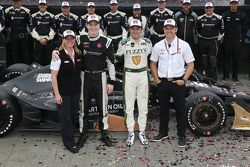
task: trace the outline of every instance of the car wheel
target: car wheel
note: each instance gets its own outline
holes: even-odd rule
[[[192,131],[195,134],[201,136],[210,136],[215,134],[219,131],[225,126],[227,118],[227,108],[224,102],[218,96],[213,93],[206,91],[200,91],[192,94],[188,97],[186,103],[187,119],[187,123],[188,129]]]
[[[1,91],[0,100],[0,137],[2,137],[12,132],[20,121],[21,116],[19,110],[10,99],[6,99],[6,98],[2,96],[2,92]]]
[[[202,80],[201,74],[200,74],[195,70],[193,70],[193,72],[190,77],[189,80],[192,81],[201,82]]]
[[[24,74],[25,73],[29,72],[30,71],[34,69],[30,66],[26,64],[23,64],[19,63],[21,64],[16,64],[12,65],[7,68],[5,73],[4,76],[4,80],[5,82],[12,79]]]

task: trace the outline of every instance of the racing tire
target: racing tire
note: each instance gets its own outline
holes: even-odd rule
[[[186,101],[187,121],[187,126],[190,131],[196,135],[201,136],[210,136],[215,134],[218,132],[226,125],[228,110],[225,104],[222,99],[213,93],[208,91],[201,91],[193,93],[189,96],[188,97]]]
[[[12,79],[24,74],[25,73],[29,72],[30,71],[34,69],[30,66],[26,64],[18,63],[19,64],[14,64],[10,66],[6,69],[6,71],[4,75],[4,80],[5,82]]]
[[[202,80],[202,75],[197,72],[199,71],[194,70],[193,71],[189,79],[191,81],[201,82]]]
[[[9,95],[1,90],[0,99],[0,137],[2,137],[7,135],[11,133],[16,127],[20,121],[21,119],[21,114],[19,109],[17,105],[15,105],[16,103],[14,99]]]

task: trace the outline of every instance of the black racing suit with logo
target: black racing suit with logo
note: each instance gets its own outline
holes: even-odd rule
[[[151,38],[152,45],[153,45],[166,37],[165,36],[163,29],[165,20],[169,19],[169,18],[173,19],[173,11],[170,10],[166,8],[163,9],[165,10],[159,10],[159,8],[156,9],[150,12],[148,19],[148,28],[151,33],[152,34],[150,40]]]
[[[31,34],[35,41],[34,42],[34,49],[36,62],[44,66],[44,65],[48,65],[51,59],[51,53],[54,47],[53,44],[53,40],[55,33],[55,28],[54,15],[46,11],[45,13],[38,12],[33,14],[32,15],[31,30]],[[47,40],[47,44],[46,45],[42,45],[39,40],[42,39],[42,38]]]
[[[182,10],[181,10],[174,15],[176,23],[178,28],[177,35],[179,38],[185,41],[190,45],[193,52],[194,52],[194,43],[196,42],[197,38],[197,25],[198,17],[196,13],[191,10],[187,13],[186,13]]]
[[[114,48],[114,52],[116,52],[118,48],[118,45],[120,41],[122,38],[126,38],[127,36],[125,33],[125,37],[123,37],[123,27],[127,32],[128,30],[128,22],[127,18],[126,13],[120,12],[122,11],[118,11],[114,13],[110,12],[104,15],[104,22],[103,20],[104,29],[106,29],[107,33],[107,37],[111,38]]]
[[[223,79],[228,79],[229,77],[230,66],[231,62],[230,60],[232,59],[232,79],[238,80],[238,65],[240,49],[242,38],[244,31],[244,26],[246,26],[247,22],[246,15],[245,13],[239,10],[235,12],[228,11],[224,13],[222,18],[224,22],[225,26],[224,42],[225,52],[223,59]]]
[[[112,42],[112,40],[102,35],[98,35],[96,38],[91,38],[87,35],[81,35],[76,38],[78,45],[82,52],[83,56],[82,89],[81,98],[82,102],[81,107],[81,111],[79,119],[80,127],[80,132],[88,130],[88,120],[91,104],[92,96],[95,100],[98,112],[99,128],[101,130],[108,130],[108,117],[107,106],[108,102],[107,89],[107,84],[114,85],[115,77],[114,56],[114,52]],[[108,69],[109,76],[108,78],[105,69]]]
[[[31,20],[30,14],[30,10],[24,7],[19,8],[21,9],[16,9],[12,6],[5,10],[5,18],[6,20],[5,24],[7,28],[10,27],[11,29],[10,39],[12,59],[13,63],[24,63],[29,64],[30,62],[29,47],[28,42],[29,44],[28,30],[27,28],[29,27]]]
[[[208,16],[205,14],[203,15],[198,17],[198,25],[197,27],[199,39],[199,52],[202,56],[202,60],[203,68],[205,71],[206,76],[215,80],[217,80],[217,63],[218,43],[218,37],[220,33],[222,34],[224,30],[224,24],[221,16],[216,14],[211,15],[213,16]]]
[[[69,29],[73,31],[77,34],[78,34],[78,16],[72,13],[70,13],[67,16],[62,13],[61,13],[55,16],[55,25],[57,33],[54,42],[55,40],[55,45],[58,47],[60,47],[62,40],[62,36],[64,31],[68,29]]]

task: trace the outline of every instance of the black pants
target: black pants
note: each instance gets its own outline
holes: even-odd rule
[[[114,50],[114,54],[115,53],[117,52],[119,43],[122,39],[122,37],[116,39],[112,39],[113,46]]]
[[[238,40],[225,40],[224,43],[225,55],[224,53],[223,60],[223,78],[229,78],[229,74],[231,65],[231,58],[232,60],[232,79],[238,79],[238,62],[240,54],[240,41]]]
[[[72,95],[62,95],[62,98],[63,102],[61,105],[57,105],[61,128],[61,133],[63,141],[64,146],[68,148],[75,146],[74,133],[76,120],[77,114],[79,110],[79,104],[80,94],[76,94]]]
[[[35,59],[37,63],[41,64],[43,66],[48,65],[50,62],[51,58],[51,54],[54,47],[53,42],[54,41],[48,41],[47,45],[41,45],[39,41],[35,41],[34,46]]]
[[[201,54],[202,64],[202,69],[206,71],[205,72],[206,76],[215,80],[217,80],[217,62],[218,44],[217,39],[212,39],[206,40],[208,39],[199,38],[199,53]]]
[[[29,44],[29,38],[27,33],[17,33],[11,32],[10,38],[11,52],[13,63],[21,63],[30,64]]]
[[[161,37],[158,36],[154,34],[152,34],[150,39],[152,43],[152,45],[153,47],[156,43],[165,38],[165,36]]]
[[[185,86],[179,86],[175,83],[161,79],[162,82],[158,85],[158,91],[160,107],[160,127],[159,129],[160,133],[167,133],[169,129],[168,130],[169,118],[169,113],[170,97],[173,97],[174,101],[174,106],[176,111],[177,129],[177,135],[180,137],[185,137],[186,127],[186,119],[185,100]]]
[[[108,125],[107,121],[108,117],[107,108],[107,101],[106,82],[106,73],[104,72],[100,73],[96,73],[96,74],[84,72],[83,83],[83,105],[84,111],[83,122],[84,126],[88,126],[89,109],[91,108],[91,101],[92,97],[94,98],[96,103],[98,114],[99,131],[100,130],[106,130],[108,129]],[[85,130],[89,129],[87,128],[89,127],[84,127]]]

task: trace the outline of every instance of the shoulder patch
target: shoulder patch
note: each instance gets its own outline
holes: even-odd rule
[[[150,15],[152,15],[159,9],[158,8],[154,9],[154,10],[150,12]]]
[[[222,17],[222,16],[215,13],[214,12],[214,16],[215,16],[219,19],[223,18]]]
[[[174,12],[169,9],[166,8],[166,11],[171,15],[173,15]]]
[[[81,16],[81,20],[82,18],[83,20],[87,18],[86,17],[89,15],[85,14]]]
[[[124,17],[126,14],[126,13],[119,11],[118,12],[119,14]]]
[[[78,16],[72,13],[69,14],[76,20],[78,19]]]
[[[202,19],[205,15],[206,14],[204,14],[200,16],[199,15],[198,20]]]
[[[37,13],[34,13],[30,16],[34,17],[40,12],[35,12]]]
[[[22,9],[26,12],[29,13],[31,11],[27,8],[22,6],[21,9]]]
[[[5,13],[8,13],[12,8],[13,10],[13,6],[9,7],[5,9]]]
[[[147,38],[144,37],[141,39],[145,40],[146,43],[151,44],[151,40]]]
[[[0,10],[4,9],[2,8],[4,7],[0,6]]]
[[[124,45],[130,41],[130,38],[126,38],[122,40],[121,41],[121,45]]]
[[[104,18],[108,16],[106,15],[108,15],[112,12],[107,12],[109,13],[104,14],[103,18],[104,16]]]
[[[54,16],[55,15],[49,12],[47,12],[50,16],[51,17],[53,18]]]
[[[56,15],[55,18],[56,19],[57,19],[63,14],[61,13],[60,13]]]

